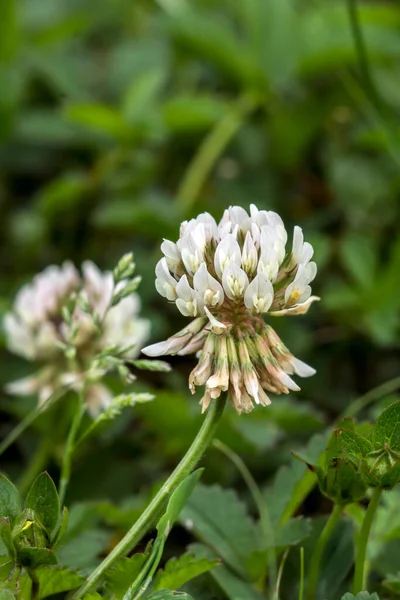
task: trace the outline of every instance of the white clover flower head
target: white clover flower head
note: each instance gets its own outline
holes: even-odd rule
[[[201,401],[203,410],[225,390],[238,413],[251,411],[254,404],[269,405],[268,391],[279,394],[300,389],[290,376],[294,374],[304,377],[314,374],[315,370],[294,357],[263,318],[269,316],[305,314],[312,302],[320,298],[311,295],[310,284],[316,275],[317,267],[312,261],[313,247],[304,240],[301,228],[294,227],[292,250],[286,248],[288,236],[283,221],[277,213],[258,209],[252,204],[249,213],[241,207],[235,206],[226,210],[218,225],[211,215],[205,213],[181,225],[179,240],[175,243],[165,239],[161,247],[164,256],[156,267],[156,287],[160,294],[175,304],[182,315],[195,318],[187,327],[167,340],[142,349],[148,356],[199,353],[199,361],[189,377],[189,387],[194,394],[196,386],[205,386],[205,393]]]
[[[38,394],[40,404],[44,403],[57,389],[67,385],[76,390],[80,390],[89,372],[93,374],[92,363],[98,355],[107,354],[107,349],[111,349],[120,359],[136,358],[149,335],[149,321],[140,317],[140,298],[125,287],[129,279],[116,280],[112,272],[101,272],[94,263],[87,261],[82,264],[81,274],[69,261],[61,266],[49,266],[18,292],[12,310],[5,315],[4,324],[7,346],[12,352],[40,365],[41,369],[37,375],[8,384],[6,389],[13,394]],[[93,382],[101,378],[97,375],[87,389],[87,408],[93,415],[105,406],[107,397],[110,402],[112,397],[105,387]],[[125,262],[121,261],[121,266],[129,274],[135,269],[127,254]],[[105,374],[99,369],[96,374]]]

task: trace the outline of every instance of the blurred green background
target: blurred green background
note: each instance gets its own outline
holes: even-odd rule
[[[319,272],[312,290],[323,299],[304,317],[277,319],[273,324],[293,353],[318,369],[314,378],[301,381],[302,392],[295,396],[274,398],[272,406],[239,418],[228,410],[219,436],[240,452],[261,485],[265,485],[278,466],[290,459],[290,452],[328,424],[356,397],[399,374],[400,310],[400,132],[397,119],[400,105],[400,9],[396,1],[359,2],[358,10],[375,88],[371,90],[356,52],[347,3],[340,0],[12,0],[1,0],[0,39],[0,311],[6,311],[19,287],[47,265],[71,259],[78,264],[89,258],[103,268],[111,268],[124,252],[133,250],[142,279],[143,313],[152,321],[153,341],[164,339],[186,324],[186,320],[154,291],[154,269],[163,237],[176,241],[180,222],[208,210],[217,220],[231,203],[274,210],[282,215],[289,231],[298,223],[314,246]],[[194,363],[194,357],[172,358],[173,374],[141,375],[138,388],[157,390],[157,400],[119,418],[112,428],[87,445],[76,459],[70,499],[134,497],[132,508],[171,469],[190,442],[201,420],[196,398],[190,398],[186,379]],[[3,456],[2,466],[17,480],[48,426],[51,415],[44,417]],[[206,480],[242,486],[234,468],[214,450],[208,454]],[[35,402],[34,398],[18,400],[2,395],[0,433],[2,437]],[[1,384],[29,373],[32,367],[8,353],[2,346],[1,353]],[[66,434],[62,423],[53,428],[51,469],[56,470]]]

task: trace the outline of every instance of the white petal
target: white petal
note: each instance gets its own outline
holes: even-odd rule
[[[221,278],[224,271],[230,263],[240,266],[241,262],[241,252],[239,244],[233,234],[227,234],[221,241],[216,248],[214,260],[214,264],[217,275]]]
[[[256,270],[258,262],[258,253],[253,240],[251,233],[247,232],[245,240],[243,247],[241,263],[243,269],[248,275],[252,275]]]
[[[294,229],[292,249],[292,253],[294,257],[296,262],[299,263],[301,259],[301,255],[304,241],[304,238],[302,230],[299,226],[295,226]]]
[[[169,300],[175,300],[177,296],[176,289],[177,282],[176,281],[169,271],[167,261],[165,257],[157,263],[155,271],[157,278],[155,284],[157,290],[161,295]]]
[[[193,281],[194,289],[201,294],[205,305],[214,306],[221,305],[224,300],[224,292],[220,283],[213,277],[209,274],[205,263],[202,264],[194,276]]]
[[[308,377],[313,376],[316,372],[316,370],[307,364],[300,360],[294,357],[293,357],[291,361],[291,363],[293,367],[296,374],[302,377]]]
[[[200,214],[197,218],[197,222],[203,223],[205,232],[206,242],[210,242],[212,239],[216,239],[218,235],[218,227],[215,220],[209,213],[205,212]]]
[[[168,268],[172,271],[174,271],[176,267],[181,261],[181,256],[176,244],[168,240],[164,239],[163,243],[161,245],[161,250],[165,256],[167,262]]]
[[[244,297],[245,306],[250,309],[255,309],[257,313],[263,312],[267,312],[271,305],[274,297],[274,291],[271,282],[263,275],[259,273],[247,287]]]
[[[217,320],[212,314],[206,306],[204,308],[205,313],[208,318],[210,322],[212,331],[215,333],[219,334],[223,332],[223,331],[227,329],[227,325]]]
[[[148,356],[153,357],[171,354],[174,355],[178,353],[181,349],[185,347],[187,343],[191,340],[193,333],[188,333],[184,335],[179,335],[173,336],[164,341],[153,344],[146,347],[142,349],[142,353]]]
[[[6,392],[13,395],[29,395],[37,393],[40,386],[40,378],[33,376],[17,380],[6,384],[5,389]]]
[[[309,242],[304,242],[301,255],[301,263],[305,265],[306,264],[310,261],[314,253],[314,250],[312,246]]]
[[[20,322],[21,321],[11,313],[7,313],[4,317],[3,324],[7,340],[7,348],[11,351],[28,359],[32,360],[35,356],[35,347],[32,332],[28,326]]]
[[[192,299],[193,295],[193,290],[188,282],[187,277],[186,275],[183,275],[177,284],[176,289],[176,290],[178,297],[184,300],[188,301]]]
[[[182,260],[186,269],[190,273],[188,274],[194,275],[200,266],[204,259],[202,252],[197,248],[191,249],[188,247],[183,247],[181,251]]]
[[[312,282],[315,278],[317,273],[317,266],[315,262],[309,262],[309,263],[305,265],[305,270],[306,274],[307,282],[308,283]]]
[[[292,380],[290,376],[282,371],[279,376],[279,378],[283,385],[289,389],[289,390],[296,391],[300,391],[301,388]]]
[[[306,314],[311,305],[315,301],[319,301],[320,298],[316,296],[311,296],[304,302],[300,304],[297,304],[291,307],[286,308],[276,311],[271,311],[269,314],[272,316],[279,316],[294,315],[292,316]]]
[[[223,274],[222,281],[223,287],[226,294],[231,300],[237,299],[243,297],[247,287],[249,283],[248,278],[245,272],[236,264],[231,262],[225,270]]]

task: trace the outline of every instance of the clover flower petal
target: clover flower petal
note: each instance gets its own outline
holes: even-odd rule
[[[314,374],[314,369],[293,356],[264,318],[276,316],[304,314],[317,297],[311,295],[311,284],[318,269],[312,260],[313,248],[304,238],[301,228],[295,226],[291,250],[286,248],[288,236],[283,221],[277,213],[260,209],[251,204],[249,213],[241,207],[235,206],[226,209],[219,224],[206,212],[180,226],[180,239],[175,243],[164,241],[161,248],[165,256],[156,267],[156,289],[167,299],[174,300],[181,313],[189,317],[196,317],[189,326],[164,342],[144,348],[143,352],[151,356],[196,353],[199,359],[189,378],[189,387],[193,393],[197,386],[205,386],[205,393],[201,401],[203,410],[223,392],[227,391],[237,413],[252,411],[255,403],[265,406],[271,403],[268,392],[279,394],[300,390],[291,375],[306,377]]]
[[[87,261],[82,264],[81,274],[69,261],[60,266],[49,266],[18,292],[12,310],[4,316],[4,327],[8,349],[12,352],[38,364],[41,368],[35,376],[9,383],[6,388],[9,393],[19,395],[36,393],[42,405],[53,393],[67,385],[77,391],[81,390],[89,373],[91,380],[86,401],[89,412],[93,415],[106,406],[107,389],[95,382],[108,368],[93,368],[96,363],[109,360],[108,367],[138,355],[142,346],[149,335],[149,321],[139,317],[140,307],[139,297],[128,289],[124,292],[128,279],[116,281],[112,272],[102,272],[93,262]],[[170,290],[165,287],[167,283],[174,289],[171,279],[178,285],[170,274],[168,266],[164,257],[157,269],[160,282],[159,291],[171,295]],[[135,267],[130,254],[123,263],[132,275]]]

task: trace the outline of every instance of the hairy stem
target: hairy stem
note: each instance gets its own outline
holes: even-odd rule
[[[356,596],[361,591],[365,589],[365,566],[368,541],[374,517],[379,504],[382,492],[381,488],[375,488],[372,494],[370,502],[364,517],[356,546],[356,553],[355,570],[353,586],[353,591]]]
[[[226,401],[225,397],[221,397],[212,402],[201,427],[194,441],[181,461],[145,510],[124,537],[89,577],[86,583],[73,595],[71,600],[76,600],[95,587],[106,569],[110,567],[117,559],[131,551],[154,524],[164,508],[171,494],[180,482],[191,473],[213,439],[216,428],[221,418]]]
[[[307,590],[307,600],[315,600],[321,561],[326,545],[341,515],[342,510],[342,506],[336,504],[334,507],[332,512],[314,548],[311,558],[308,577]]]

